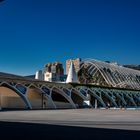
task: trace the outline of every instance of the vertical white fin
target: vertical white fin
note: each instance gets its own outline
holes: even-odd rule
[[[71,63],[68,74],[67,78],[66,83],[77,83],[78,82],[77,77],[77,76],[76,72],[75,67],[72,61],[71,62]]]

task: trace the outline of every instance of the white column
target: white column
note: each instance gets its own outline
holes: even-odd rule
[[[95,108],[96,110],[98,106],[98,102],[96,98],[95,100]]]

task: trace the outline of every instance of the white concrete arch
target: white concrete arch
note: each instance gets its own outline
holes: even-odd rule
[[[57,108],[55,104],[52,99],[52,95],[51,97],[52,93],[52,89],[49,89],[50,88],[44,85],[40,88],[40,89],[45,96],[45,99],[46,97],[48,101],[51,105],[52,103],[53,108],[57,109],[55,108]],[[50,95],[49,95],[42,90],[42,87],[44,87],[48,88],[50,91]]]
[[[102,91],[106,97],[113,103],[115,107],[118,107],[117,103],[115,102],[113,98],[109,95],[109,93],[112,94],[110,91],[106,91],[106,89],[102,90],[104,89],[100,89],[101,93]]]
[[[11,86],[10,84],[6,82],[2,82],[0,85],[1,87],[3,87],[1,86],[6,87],[12,90],[21,97],[21,98],[25,104],[26,106],[26,108],[31,109],[32,109],[32,107],[27,97],[25,96],[27,95],[25,95],[20,91],[16,88],[14,87],[16,86]]]
[[[122,106],[126,106],[127,104],[123,96],[123,94],[122,94],[118,91],[116,90],[111,91],[117,96],[115,97],[117,97],[121,100],[123,104],[120,105]]]
[[[39,93],[42,96],[47,99],[48,104],[50,104],[52,107],[50,107],[56,109],[56,105],[54,103],[51,97],[51,93],[50,94],[49,96],[47,93],[44,92],[42,89],[35,85],[34,84],[30,84],[30,86],[28,86],[28,91],[32,87],[40,91],[40,93]],[[44,85],[43,85],[44,86]],[[50,92],[51,92],[51,91]]]
[[[27,88],[28,89],[26,86],[21,84],[22,83],[17,83],[14,87],[19,90],[24,94],[28,93],[27,92]],[[24,90],[26,91],[23,91],[17,88],[19,87],[16,86],[21,86],[26,89]]]
[[[80,92],[80,91],[75,88],[73,88],[72,87],[71,92],[74,91],[75,91],[76,94],[84,100],[88,99]]]
[[[70,95],[69,97],[66,93],[65,95],[65,92],[60,89],[56,87],[53,87],[52,89],[52,93],[54,91],[62,96],[70,103],[73,108],[76,108],[76,106],[70,97]]]
[[[126,92],[122,91],[124,97],[125,96],[136,108],[137,106],[132,98],[132,97],[129,96],[126,91],[124,91]],[[127,104],[128,104],[128,103],[127,102]]]
[[[137,107],[137,106],[132,95],[128,90],[127,93],[127,97],[128,95],[130,99],[133,104]]]
[[[88,63],[95,66],[96,68],[100,73],[106,82],[107,84],[111,84],[110,80],[108,78],[104,73],[105,72],[101,72],[103,71],[97,66],[99,65],[96,65],[96,64],[89,61],[84,61],[84,62],[83,66],[82,65],[80,69],[82,69],[82,67],[83,67],[85,63]],[[81,63],[83,63],[82,61]],[[79,69],[79,71],[80,71],[80,70]]]
[[[101,85],[102,85],[102,83],[107,84],[109,86],[125,88],[138,89],[138,90],[140,89],[140,85],[139,80],[140,82],[139,76],[140,78],[140,72],[136,70],[134,70],[120,66],[116,64],[103,62],[92,59],[86,59],[81,62],[81,69],[79,70],[82,70],[86,65],[89,66],[86,74],[87,76],[90,72],[90,75],[95,76],[96,73],[98,71],[101,75],[105,82],[103,80],[99,81],[101,83],[99,83]],[[92,78],[91,79],[88,81],[92,81]],[[98,83],[95,83],[97,85]],[[97,70],[96,72],[96,68]],[[83,79],[84,81],[84,78]],[[93,81],[94,82],[94,79]]]
[[[106,105],[102,99],[102,98],[97,95],[95,90],[88,89],[89,92],[90,90],[89,94],[95,97],[102,105],[102,106],[106,108]]]

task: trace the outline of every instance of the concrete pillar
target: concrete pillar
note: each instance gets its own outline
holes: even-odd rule
[[[98,107],[98,102],[96,98],[95,100],[95,109],[99,108]]]

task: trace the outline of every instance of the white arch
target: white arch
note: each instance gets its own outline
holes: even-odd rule
[[[0,85],[1,86],[8,88],[12,90],[21,97],[21,98],[25,104],[27,108],[32,109],[32,107],[27,97],[25,96],[27,95],[25,95],[18,90],[18,89],[13,86],[12,87],[9,83],[5,82],[2,82]],[[6,86],[5,87],[5,85],[6,85]]]
[[[116,106],[114,107],[118,107],[117,103],[113,100],[115,99],[112,99],[112,98],[108,93],[112,94],[111,91],[106,91],[106,89],[104,89],[104,90],[100,88],[99,90],[103,92],[104,94],[105,92],[105,96]]]
[[[92,59],[86,59],[81,62],[81,69],[85,67],[83,66],[87,64],[91,67],[89,68],[88,73],[90,69],[91,72],[92,71],[91,75],[92,74],[93,76],[93,70],[94,72],[96,67],[96,69],[97,69],[105,81],[108,86],[119,87],[120,87],[124,88],[129,87],[133,89],[140,89],[140,83],[138,77],[139,75],[140,77],[140,71],[134,70],[120,66],[113,64],[99,61]]]
[[[47,94],[40,88],[33,84],[29,84],[31,85],[27,87],[29,88],[34,87],[34,88],[39,90],[41,93],[45,95],[44,98],[46,98],[48,102],[52,105],[54,109],[56,109],[56,105],[54,103],[52,99],[51,94],[50,95],[50,96]],[[45,86],[44,84],[43,86]],[[51,92],[51,91],[50,90],[50,92]]]
[[[102,106],[106,108],[106,106],[103,100],[101,99],[103,98],[101,98],[96,94],[94,90],[88,89],[89,92],[90,90],[90,94],[96,98],[102,105]]]
[[[54,90],[55,91],[54,89],[58,89],[57,90],[56,92],[61,95],[70,103],[72,107],[76,109],[76,106],[70,97],[71,96],[68,96],[65,92],[60,89],[56,87],[54,87],[53,86],[52,91]]]

